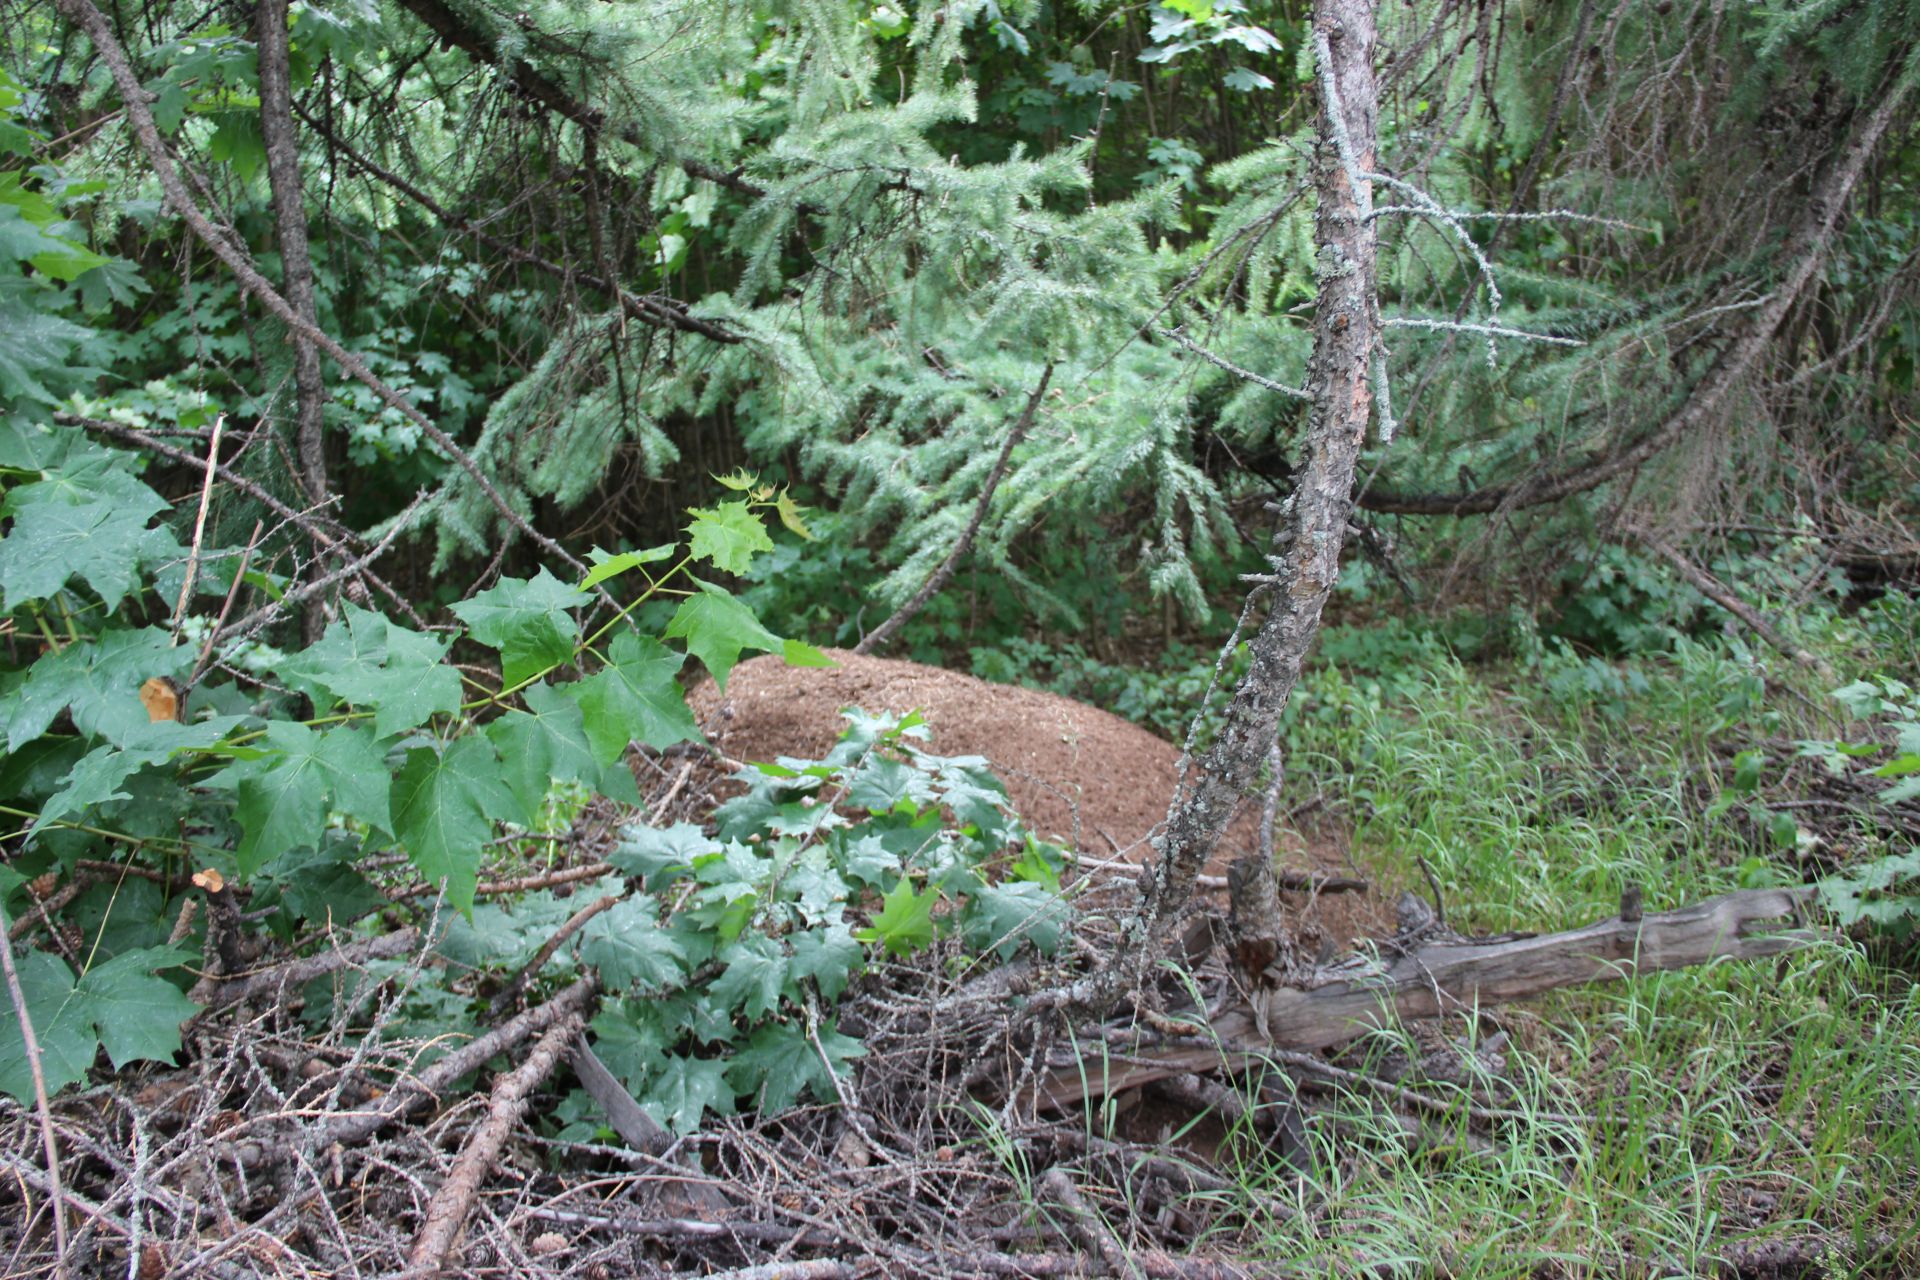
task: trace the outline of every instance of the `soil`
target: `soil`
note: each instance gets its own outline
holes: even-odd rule
[[[984,755],[1005,784],[1016,809],[1035,831],[1079,850],[1084,858],[1136,865],[1152,853],[1148,840],[1163,822],[1178,779],[1180,749],[1151,732],[1099,708],[1048,692],[984,681],[973,676],[911,662],[830,651],[838,666],[828,669],[791,668],[778,656],[762,656],[735,666],[723,693],[709,680],[689,692],[689,702],[714,747],[733,760],[752,763],[787,756],[818,759],[828,751],[844,726],[841,708],[901,714],[918,709],[932,732],[927,748],[940,755]],[[1359,938],[1392,932],[1392,894],[1378,885],[1372,894],[1326,896],[1312,906],[1305,934],[1323,934],[1343,951]],[[1342,875],[1356,875],[1343,840],[1307,841],[1289,831],[1279,836],[1282,866]],[[1256,847],[1257,808],[1249,802],[1237,817],[1206,867],[1209,875],[1224,876],[1227,863]]]

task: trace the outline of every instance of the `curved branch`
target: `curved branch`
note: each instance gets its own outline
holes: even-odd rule
[[[973,543],[995,492],[1005,472],[1011,453],[1031,427],[1037,408],[1051,381],[1055,366],[1049,361],[1038,384],[1029,397],[1024,410],[1007,437],[984,485],[971,519],[950,553],[909,600],[872,632],[865,636],[853,650],[857,654],[869,654],[886,643],[950,580]]]

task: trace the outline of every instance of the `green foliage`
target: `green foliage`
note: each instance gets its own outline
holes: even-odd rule
[[[265,681],[259,694],[210,678],[189,694],[184,721],[151,716],[142,695],[151,680],[187,680],[202,663],[165,628],[139,624],[166,611],[172,593],[141,571],[149,547],[174,544],[150,519],[168,506],[137,477],[137,457],[88,443],[76,428],[31,423],[40,465],[16,465],[3,477],[13,521],[0,541],[0,561],[24,565],[47,552],[48,526],[34,516],[76,493],[127,514],[93,525],[88,554],[118,557],[117,571],[15,579],[7,598],[24,663],[0,665],[7,691],[8,762],[0,774],[0,804],[23,821],[20,856],[5,881],[5,907],[21,910],[28,875],[74,875],[79,859],[112,857],[175,866],[182,855],[275,907],[275,926],[288,936],[296,919],[344,924],[387,900],[351,868],[352,858],[394,849],[461,914],[471,916],[482,853],[499,834],[534,829],[556,787],[587,785],[616,800],[639,800],[623,755],[632,740],[664,746],[698,736],[675,676],[687,655],[631,628],[624,615],[659,593],[688,598],[668,633],[702,655],[720,679],[742,648],[789,649],[734,597],[685,573],[691,554],[645,582],[628,608],[583,637],[579,617],[595,597],[542,571],[532,578],[507,577],[451,610],[464,629],[429,635],[352,604],[306,649],[252,651]],[[30,951],[25,971],[58,1086],[80,1079],[101,1043],[117,1063],[133,1056],[168,1057],[178,1048],[178,1023],[192,1008],[159,972],[190,956],[134,935],[110,947],[103,932],[87,951],[98,958],[77,978],[58,957]],[[582,957],[616,990],[657,990],[684,980],[688,942],[656,924],[657,903],[634,898],[582,931]],[[741,967],[734,981],[750,1017],[770,1013],[785,978]],[[500,654],[500,685],[491,688],[451,665],[449,653],[468,640]],[[19,1094],[20,1028],[9,1020],[0,1036],[5,1088]],[[728,529],[777,507],[771,493],[728,505]],[[599,581],[613,582],[666,556],[603,560]],[[718,1074],[678,1076],[682,1114]],[[816,947],[812,971],[837,991],[847,975],[830,971]],[[242,656],[231,640],[215,651],[230,664]],[[418,1017],[444,1016],[429,1002]]]
[[[1868,740],[1810,739],[1798,743],[1800,756],[1815,760],[1834,778],[1874,778],[1877,804],[1905,804],[1920,795],[1920,695],[1905,681],[1883,676],[1873,680],[1859,680],[1833,691],[1833,698],[1843,706],[1852,720],[1869,726]],[[1850,865],[1820,883],[1820,899],[1842,924],[1864,923],[1883,930],[1896,940],[1908,939],[1920,925],[1920,847]]]
[[[785,759],[749,768],[739,776],[747,791],[721,807],[715,836],[687,823],[664,829],[628,826],[608,862],[644,882],[653,896],[629,899],[588,923],[581,958],[597,963],[610,991],[649,999],[610,1001],[592,1026],[599,1054],[649,1111],[679,1132],[689,1132],[709,1109],[726,1115],[738,1102],[778,1112],[806,1092],[822,1102],[836,1099],[835,1082],[865,1050],[817,1009],[836,1000],[875,954],[901,958],[928,949],[943,932],[955,935],[976,955],[1010,959],[1025,945],[1051,954],[1071,918],[1048,849],[1032,841],[1006,807],[1005,792],[976,757],[936,757],[921,748],[927,732],[916,718],[870,717],[853,710],[839,743],[824,761]],[[668,898],[687,903],[677,914],[663,911]]]
[[[192,954],[177,947],[157,947],[123,952],[91,967],[77,980],[65,961],[47,951],[29,951],[17,964],[20,982],[40,1050],[40,1064],[49,1093],[83,1080],[102,1046],[115,1066],[139,1059],[170,1060],[181,1046],[180,1024],[199,1010],[172,981],[154,975],[192,961]],[[10,1017],[0,1031],[0,1091],[28,1101],[34,1096],[34,1086],[17,1020]]]

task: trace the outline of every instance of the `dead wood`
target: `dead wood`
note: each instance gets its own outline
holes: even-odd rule
[[[884,645],[948,583],[971,548],[1005,472],[1011,454],[1032,427],[1037,410],[1051,383],[1056,365],[1049,361],[1021,414],[1009,432],[986,478],[970,519],[948,555],[915,593],[878,627],[859,641],[852,652],[863,655],[870,654]]]
[[[1667,913],[1649,914],[1637,922],[1612,918],[1575,930],[1495,942],[1445,941],[1425,945],[1390,963],[1350,962],[1351,977],[1339,969],[1324,974],[1320,986],[1259,992],[1270,1037],[1259,1036],[1256,1010],[1242,999],[1195,1028],[1204,1041],[1141,1048],[1118,1061],[1085,1060],[1053,1071],[1038,1088],[1038,1100],[1056,1109],[1189,1072],[1244,1069],[1277,1058],[1273,1049],[1305,1051],[1327,1048],[1396,1022],[1520,999],[1560,987],[1698,965],[1721,959],[1759,959],[1799,948],[1823,936],[1815,931],[1762,929],[1773,922],[1800,917],[1809,890],[1741,890]]]
[[[198,1017],[202,1018],[236,1004],[300,986],[345,967],[379,959],[388,959],[408,952],[416,944],[419,934],[417,928],[407,927],[374,938],[338,947],[245,976],[236,975],[221,984],[213,985],[208,994],[206,1007]]]
[[[558,1068],[567,1045],[580,1035],[582,1024],[578,1013],[569,1015],[550,1028],[518,1068],[496,1081],[485,1121],[475,1129],[450,1174],[428,1204],[424,1222],[408,1256],[409,1274],[426,1275],[440,1272],[484,1181],[491,1173],[510,1132],[525,1114],[529,1095]]]
[[[403,1075],[370,1105],[355,1111],[334,1114],[304,1133],[284,1131],[276,1117],[269,1117],[265,1132],[235,1136],[219,1143],[212,1153],[222,1161],[246,1169],[293,1160],[307,1161],[312,1154],[361,1143],[396,1120],[431,1105],[458,1080],[483,1066],[489,1059],[583,1011],[597,988],[590,977],[567,986],[546,1002],[529,1009],[440,1058],[416,1075]]]
[[[595,991],[595,981],[585,977],[556,994],[552,999],[523,1013],[442,1058],[416,1076],[397,1082],[374,1109],[340,1117],[327,1126],[326,1137],[329,1143],[351,1143],[365,1139],[395,1118],[431,1103],[447,1087],[494,1056],[568,1018],[580,1014]]]
[[[1254,589],[1266,598],[1267,615],[1249,642],[1250,666],[1226,706],[1219,735],[1169,807],[1159,855],[1143,878],[1143,908],[1127,925],[1115,961],[1074,995],[1091,1008],[1108,1006],[1129,986],[1137,989],[1194,891],[1195,883],[1266,760],[1339,572],[1340,554],[1353,506],[1356,463],[1373,415],[1374,371],[1381,329],[1376,286],[1377,225],[1372,215],[1376,152],[1377,93],[1373,61],[1376,36],[1373,6],[1363,0],[1332,0],[1315,6],[1312,21],[1321,87],[1320,153],[1316,166],[1315,245],[1323,268],[1314,310],[1312,351],[1304,387],[1311,398],[1302,463],[1268,554],[1274,571]]]
[[[1740,599],[1729,587],[1661,538],[1649,533],[1642,533],[1636,536],[1639,542],[1669,564],[1690,584],[1752,631],[1777,651],[1813,671],[1826,681],[1834,678],[1832,669],[1824,660],[1792,643],[1755,609]]]
[[[1486,514],[1557,502],[1588,491],[1636,469],[1672,445],[1698,434],[1767,351],[1789,314],[1823,270],[1854,193],[1880,145],[1903,110],[1916,78],[1899,74],[1870,110],[1859,116],[1807,198],[1804,214],[1780,260],[1788,265],[1785,276],[1689,390],[1674,412],[1630,442],[1557,473],[1532,475],[1511,484],[1481,487],[1456,495],[1395,490],[1389,485],[1369,486],[1359,504],[1368,511],[1424,516]]]
[[[1089,1253],[1100,1258],[1110,1274],[1140,1280],[1141,1275],[1107,1225],[1085,1200],[1063,1169],[1057,1167],[1050,1170],[1039,1180],[1038,1188],[1064,1208],[1069,1216],[1068,1227],[1072,1237],[1078,1240]]]
[[[220,480],[307,533],[321,550],[338,560],[354,558],[353,543],[360,541],[358,535],[339,527],[325,524],[313,514],[295,510],[259,485],[214,460],[204,459],[171,445],[153,435],[114,422],[61,411],[54,414],[54,420],[63,425],[78,426],[188,466],[216,472]],[[377,590],[418,629],[425,629],[427,624],[404,596],[370,569],[362,567],[357,575]],[[138,869],[131,874],[144,874]]]
[[[596,915],[610,909],[621,901],[621,894],[607,894],[576,912],[554,932],[529,960],[489,1002],[489,1015],[497,1018],[513,1005],[530,980],[538,974],[561,946]]]
[[[852,1237],[816,1228],[791,1227],[769,1222],[715,1222],[587,1214],[536,1206],[527,1210],[526,1216],[555,1223],[649,1237],[728,1238],[819,1248],[859,1247]],[[895,1244],[886,1249],[890,1259],[909,1265],[915,1273],[952,1278],[974,1276],[1011,1277],[1085,1276],[1088,1259],[1077,1253],[1011,1253],[982,1249],[958,1241],[937,1253]],[[1303,1274],[1272,1263],[1238,1263],[1199,1257],[1178,1257],[1159,1249],[1135,1249],[1127,1255],[1134,1271],[1150,1280],[1266,1280]],[[859,1264],[842,1262],[844,1269],[825,1272],[828,1276],[855,1275]],[[798,1274],[818,1276],[824,1273],[809,1271]]]

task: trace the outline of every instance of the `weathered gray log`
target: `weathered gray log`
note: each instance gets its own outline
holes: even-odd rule
[[[1765,889],[1734,892],[1670,912],[1649,914],[1636,921],[1613,917],[1576,930],[1494,942],[1435,942],[1394,961],[1344,978],[1330,970],[1333,980],[1309,989],[1284,988],[1255,994],[1263,1002],[1268,1038],[1259,1036],[1256,1011],[1243,1000],[1195,1031],[1208,1042],[1144,1047],[1117,1061],[1088,1060],[1053,1073],[1039,1086],[1042,1103],[1057,1108],[1187,1072],[1244,1069],[1261,1060],[1264,1048],[1300,1052],[1325,1049],[1390,1023],[1516,1000],[1556,988],[1702,964],[1719,959],[1756,959],[1796,949],[1825,936],[1816,930],[1768,928],[1782,920],[1799,920],[1810,889]]]

